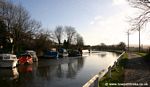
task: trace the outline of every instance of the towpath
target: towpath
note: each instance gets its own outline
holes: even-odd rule
[[[135,85],[139,85],[135,87],[149,87],[150,87],[150,65],[140,56],[134,53],[128,53],[128,59],[129,59],[126,65],[125,69],[124,78],[125,76],[124,80],[124,84],[125,82],[127,86],[124,87],[133,87],[133,85],[136,86]],[[141,86],[144,85],[146,86]]]

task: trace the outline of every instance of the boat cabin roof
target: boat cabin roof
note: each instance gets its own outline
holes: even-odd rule
[[[22,54],[19,56],[27,56],[31,57],[31,55],[29,54]]]
[[[35,51],[31,50],[26,50],[26,52],[31,53],[37,53]]]
[[[0,54],[0,59],[16,59],[17,58],[16,55],[10,54]]]

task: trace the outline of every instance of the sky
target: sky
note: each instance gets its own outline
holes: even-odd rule
[[[44,28],[51,30],[54,30],[56,26],[60,25],[67,26],[71,26],[75,27],[77,31],[84,39],[84,43],[87,45],[97,45],[101,43],[104,43],[108,45],[118,44],[119,42],[123,42],[127,43],[127,33],[126,33],[130,27],[129,26],[129,17],[133,17],[137,14],[137,9],[135,9],[129,6],[128,2],[125,1],[127,0],[10,0],[15,3],[23,5],[29,12],[32,18],[36,20],[41,22]],[[147,27],[141,31],[141,44],[145,45],[149,45],[150,41],[150,32]],[[138,44],[138,32],[132,32],[130,35],[130,44]]]

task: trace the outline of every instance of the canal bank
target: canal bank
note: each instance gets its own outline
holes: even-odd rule
[[[123,83],[124,81],[124,74],[126,62],[128,61],[128,54],[126,53],[124,53],[120,60],[119,59],[118,64],[113,67],[111,71],[111,75],[110,77],[110,72],[108,72],[105,76],[100,79],[99,83],[99,87],[100,87],[111,86],[109,87],[114,86],[120,86],[122,85],[118,83]]]
[[[109,86],[107,85],[112,81],[114,81],[114,79],[117,80],[116,78],[116,74],[117,75],[123,75],[124,70],[123,72],[122,67],[124,66],[124,63],[125,65],[126,58],[123,57],[127,57],[126,56],[125,52],[124,52],[118,56],[114,62],[113,60],[113,64],[111,64],[106,68],[102,71],[101,71],[97,74],[85,84],[84,83],[83,87],[98,87],[98,84],[100,87]],[[117,74],[119,70],[120,71],[122,72],[121,74]],[[117,76],[119,78],[121,77]],[[124,59],[125,59],[124,61],[123,59]],[[106,82],[107,84],[105,84]]]
[[[145,53],[137,53],[129,52],[131,53],[126,53],[123,57],[119,63],[119,65],[111,71],[111,78],[109,73],[108,73],[102,78],[100,79],[99,83],[99,87],[106,87],[104,86],[112,87],[117,86],[126,87],[130,87],[134,86],[139,87],[149,87],[150,83],[150,79],[149,74],[150,76],[149,69],[150,71],[149,64],[149,55],[145,55]]]

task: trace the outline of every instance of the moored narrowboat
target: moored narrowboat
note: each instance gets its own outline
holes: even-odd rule
[[[9,54],[0,54],[0,67],[10,67],[11,68],[16,67],[18,60],[16,56],[17,55]]]

